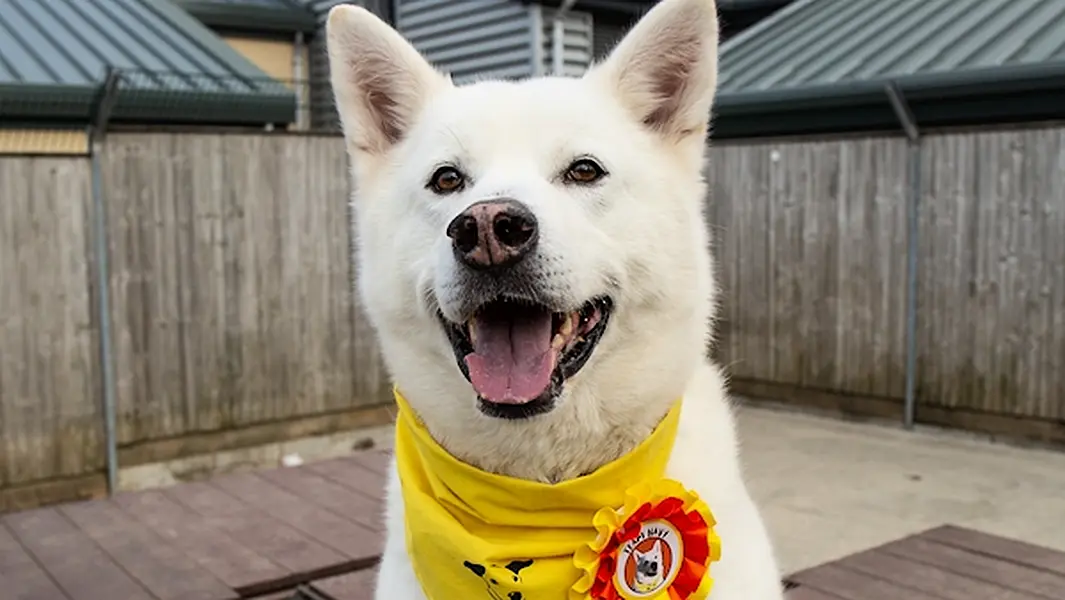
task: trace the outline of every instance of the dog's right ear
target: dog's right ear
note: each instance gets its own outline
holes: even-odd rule
[[[451,85],[450,79],[435,70],[414,47],[389,25],[364,8],[343,4],[330,9],[327,21],[327,45],[333,91],[345,136],[350,150],[371,157],[381,157],[404,137],[429,98],[438,90]]]

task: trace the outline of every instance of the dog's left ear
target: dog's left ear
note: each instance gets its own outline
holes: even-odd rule
[[[705,137],[717,81],[719,24],[714,0],[661,0],[628,33],[604,62],[592,68],[584,77],[606,85],[634,115],[637,119],[653,130],[671,138],[681,139],[696,135]]]

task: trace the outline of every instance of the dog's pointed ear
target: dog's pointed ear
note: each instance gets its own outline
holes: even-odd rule
[[[622,40],[604,62],[590,69],[584,77],[605,84],[637,118],[648,127],[667,136],[681,138],[693,135],[705,136],[717,82],[719,28],[715,0],[661,0],[634,27]]]
[[[430,97],[441,88],[451,85],[450,79],[438,72],[393,28],[365,9],[357,6],[343,4],[330,9],[327,21],[327,44],[332,86],[343,129],[350,150],[372,156],[382,156],[404,137]]]

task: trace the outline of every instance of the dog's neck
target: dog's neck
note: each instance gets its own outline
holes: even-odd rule
[[[504,421],[480,415],[458,419],[432,419],[430,415],[440,415],[439,411],[426,411],[425,425],[435,440],[453,456],[484,471],[543,483],[558,483],[588,474],[630,452],[649,436],[668,411],[677,395],[643,403],[639,409],[627,414],[597,410],[593,401],[570,397],[551,413],[522,421]],[[406,393],[416,411],[420,399],[414,391]]]

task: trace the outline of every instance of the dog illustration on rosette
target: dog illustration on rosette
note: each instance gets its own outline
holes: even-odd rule
[[[645,541],[643,551],[638,547],[634,548],[624,572],[624,583],[640,593],[647,593],[658,589],[666,578],[665,573],[673,567],[672,548],[663,547],[663,541],[659,538],[653,538]]]
[[[351,164],[359,297],[376,331],[394,386],[397,414],[394,460],[387,492],[386,537],[376,589],[377,600],[526,599],[530,600],[643,599],[782,600],[780,578],[766,528],[743,480],[731,407],[721,371],[705,357],[713,332],[716,288],[704,214],[706,141],[717,78],[718,21],[714,0],[660,0],[604,59],[581,77],[547,77],[457,85],[423,58],[401,35],[367,11],[347,4],[332,8],[327,26],[331,79]]]

